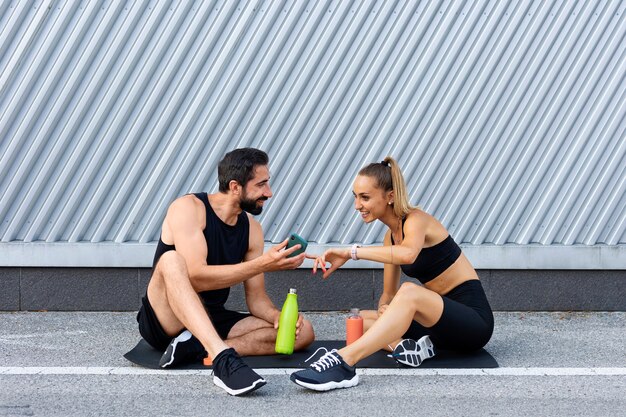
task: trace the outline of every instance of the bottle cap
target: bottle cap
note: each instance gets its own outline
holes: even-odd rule
[[[292,294],[297,294],[297,292],[295,288],[290,288],[289,293]]]
[[[350,315],[356,316],[360,315],[360,311],[359,308],[351,308],[350,313]]]

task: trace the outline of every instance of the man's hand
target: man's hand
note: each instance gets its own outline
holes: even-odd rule
[[[288,249],[282,250],[287,246],[289,238],[277,245],[274,246],[262,255],[263,264],[263,268],[265,272],[284,270],[294,269],[300,266],[305,258],[305,253],[290,258],[287,257],[302,247],[299,243]]]
[[[303,323],[304,318],[302,314],[300,312],[298,315],[298,319],[296,325],[296,339],[297,339],[301,328]],[[274,322],[274,329],[278,330],[279,325],[280,313],[279,311],[278,314],[275,319]]]

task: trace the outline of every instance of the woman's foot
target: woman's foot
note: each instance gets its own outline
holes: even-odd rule
[[[349,366],[338,353],[335,348],[325,354],[319,359],[311,364],[309,368],[304,370],[298,371],[291,374],[290,379],[297,384],[306,388],[318,391],[326,391],[338,388],[346,388],[356,386],[359,381],[355,366]]]
[[[410,339],[404,339],[396,346],[391,355],[398,363],[413,367],[419,367],[424,360],[431,358],[435,355],[434,350],[434,346],[428,335],[425,335],[417,341]]]

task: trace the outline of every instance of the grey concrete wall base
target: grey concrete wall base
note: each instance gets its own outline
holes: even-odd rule
[[[22,268],[20,284],[20,305],[22,310],[116,311],[131,310],[136,308],[138,297],[138,270],[121,268],[117,269],[79,268],[72,269],[64,268]]]
[[[297,292],[299,309],[306,311],[324,311],[345,310],[355,307],[370,309],[374,307],[374,289],[375,271],[371,270],[348,269],[338,271],[329,279],[323,280],[319,271],[316,277],[310,270],[283,271],[266,274],[265,278],[267,291],[275,305],[280,309],[290,288],[295,288]],[[232,289],[227,307],[235,310],[246,309],[243,285],[239,285]]]
[[[11,311],[20,310],[20,278],[21,268],[0,268],[0,310]]]
[[[626,271],[618,270],[589,271],[573,270],[492,270],[483,272],[481,277],[486,284],[486,293],[494,310],[508,311],[626,311]]]
[[[145,268],[0,268],[0,311],[36,310],[65,311],[137,311],[151,276],[151,269]],[[493,309],[500,311],[626,311],[626,270],[478,270],[479,275]],[[268,294],[277,307],[281,307],[289,288],[297,288],[300,309],[304,311],[326,311],[347,310],[352,307],[371,309],[375,307],[382,291],[383,273],[381,269],[346,269],[338,271],[329,279],[323,280],[320,273],[316,276],[308,269],[266,273],[266,286]],[[239,310],[246,310],[243,284],[232,287],[228,308]],[[417,282],[404,276],[401,281]]]

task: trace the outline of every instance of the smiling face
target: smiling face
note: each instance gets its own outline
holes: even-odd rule
[[[268,167],[264,165],[262,166],[256,166],[254,169],[254,175],[252,179],[248,181],[242,191],[240,202],[240,207],[245,211],[256,216],[262,212],[264,202],[273,196],[269,183],[270,176]]]
[[[358,175],[353,184],[353,193],[355,200],[355,209],[360,212],[362,218],[367,224],[382,217],[388,210],[393,210],[389,203],[393,201],[393,191],[385,191],[378,187],[375,178],[370,176]]]

